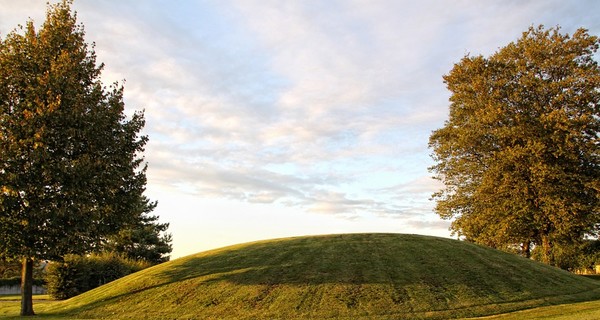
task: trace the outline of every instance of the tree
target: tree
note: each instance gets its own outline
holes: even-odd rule
[[[106,243],[103,247],[104,251],[116,253],[133,260],[140,261],[146,261],[155,264],[165,262],[169,260],[169,255],[172,251],[172,235],[164,233],[169,228],[169,223],[158,223],[158,216],[149,214],[156,206],[156,202],[151,202],[145,197],[141,197],[136,211],[138,217],[135,222],[124,227],[116,234],[108,238]]]
[[[578,242],[586,235],[596,234],[600,220],[599,212],[600,194],[600,70],[594,57],[599,45],[598,37],[590,36],[585,29],[580,29],[571,36],[560,34],[558,27],[547,30],[542,26],[525,31],[519,40],[504,47],[489,57],[467,55],[443,78],[451,92],[449,118],[442,127],[431,134],[429,144],[435,164],[430,169],[446,186],[432,196],[437,202],[435,210],[443,219],[454,219],[450,230],[468,240],[502,249],[520,247],[524,255],[528,256],[532,246],[540,246],[544,263],[552,263],[552,248],[554,243]]]
[[[554,264],[559,268],[573,272],[589,272],[595,269],[596,262],[599,262],[598,257],[600,257],[600,248],[599,246],[600,242],[597,240],[584,239],[582,242],[565,245],[560,244],[553,246],[553,256]],[[536,256],[538,254],[539,248],[535,248],[532,252],[532,256]]]
[[[0,257],[22,260],[22,315],[33,315],[31,286],[33,261],[39,259],[59,259],[66,254],[81,254],[98,247],[106,237],[138,218],[133,214],[146,184],[146,165],[141,154],[148,137],[138,135],[144,124],[143,112],[136,113],[129,119],[124,115],[123,86],[116,83],[107,89],[99,79],[103,65],[97,65],[94,50],[85,43],[83,26],[76,23],[76,15],[70,11],[71,2],[66,0],[55,5],[49,5],[44,23],[37,32],[31,21],[0,40]]]

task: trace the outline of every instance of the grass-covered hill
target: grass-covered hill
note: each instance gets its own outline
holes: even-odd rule
[[[37,313],[76,318],[170,319],[224,318],[237,319],[343,318],[396,319],[468,317],[505,312],[548,304],[569,302],[600,298],[600,289],[597,281],[578,276],[516,256],[456,240],[424,236],[395,234],[344,234],[271,240],[238,245],[187,256],[131,275],[66,301],[41,306]]]

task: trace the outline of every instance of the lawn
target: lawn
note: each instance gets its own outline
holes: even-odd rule
[[[600,301],[592,301],[561,305],[541,307],[532,309],[486,317],[476,318],[476,319],[521,320],[547,319],[550,320],[593,320],[600,319]]]
[[[20,295],[0,295],[0,318],[5,319],[18,318],[20,307]],[[56,303],[56,301],[52,301],[48,295],[34,295],[34,303],[37,308],[43,311],[48,304]],[[42,317],[45,319],[52,319],[52,317]],[[64,319],[62,318],[55,318],[58,319]]]
[[[502,320],[533,320],[537,319],[558,320],[591,320],[600,319],[600,300],[598,301],[591,301],[560,305],[540,307],[526,310],[492,316],[473,318],[464,318],[469,320],[479,319]],[[19,306],[19,296],[0,296],[0,319],[22,319],[18,316]],[[42,312],[35,318],[46,319],[58,319],[62,320],[69,319],[73,319],[72,316],[61,316],[44,314],[47,305],[58,302],[49,300],[47,296],[39,297],[34,298],[38,302],[36,306]]]
[[[600,316],[600,292],[600,282],[576,275],[523,258],[472,244],[449,239],[411,235],[387,234],[352,234],[280,239],[238,245],[188,256],[141,271],[66,301],[56,302],[45,300],[34,303],[34,310],[45,319],[102,318],[143,319],[199,319],[206,318],[251,319],[264,318],[421,319],[463,318],[497,314],[504,314],[497,319],[521,319],[547,317],[551,319],[569,319]],[[0,302],[0,317],[18,315],[18,302]],[[506,313],[525,309],[533,309],[514,313]]]
[[[540,307],[526,310],[485,317],[471,318],[464,318],[471,320],[477,319],[504,320],[534,320],[538,319],[557,320],[591,320],[600,319],[600,301],[589,301],[570,304]],[[19,305],[18,296],[0,296],[0,319],[23,319],[18,316]],[[43,314],[48,303],[54,303],[46,298],[35,297],[35,299],[41,301],[45,301],[45,303],[38,302],[37,308],[42,312],[35,317],[41,319],[58,320],[73,319],[73,316],[59,316],[50,314]]]

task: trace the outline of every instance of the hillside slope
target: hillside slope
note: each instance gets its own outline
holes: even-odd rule
[[[174,319],[219,318],[243,319],[248,318],[419,318],[441,318],[474,316],[499,313],[552,303],[560,303],[600,298],[598,282],[516,256],[472,244],[449,239],[415,235],[391,234],[345,234],[279,239],[238,245],[188,256],[144,270],[63,302],[52,305],[44,314],[55,312],[83,318]]]

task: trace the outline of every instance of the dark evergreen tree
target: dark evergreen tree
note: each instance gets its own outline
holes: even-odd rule
[[[112,252],[137,261],[146,261],[155,264],[165,262],[169,260],[169,255],[172,251],[172,235],[165,232],[169,228],[169,223],[158,223],[159,216],[149,214],[156,208],[156,202],[151,202],[145,197],[141,197],[138,205],[136,211],[137,218],[135,222],[125,226],[116,234],[108,238],[103,248],[104,251]]]

